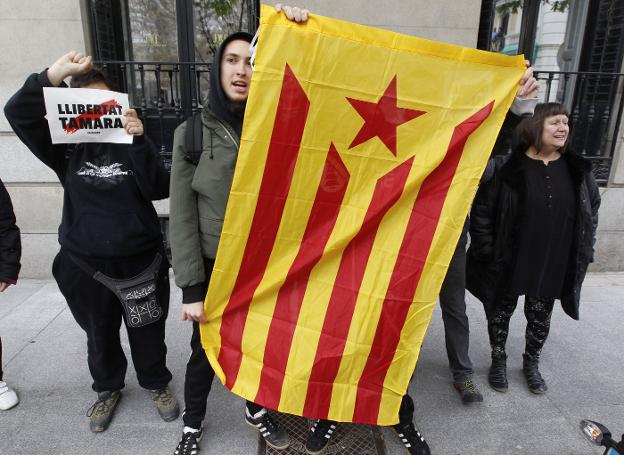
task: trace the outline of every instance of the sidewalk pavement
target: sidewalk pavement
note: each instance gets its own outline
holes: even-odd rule
[[[434,455],[500,455],[505,454],[586,455],[603,453],[583,439],[578,428],[580,418],[592,418],[605,424],[617,435],[624,431],[624,370],[622,366],[624,347],[624,274],[589,274],[583,292],[580,321],[573,321],[557,306],[553,317],[551,333],[543,353],[541,370],[549,386],[548,392],[540,397],[527,391],[521,369],[525,321],[520,305],[513,317],[508,344],[510,391],[505,394],[494,392],[487,384],[489,357],[486,323],[481,304],[469,295],[468,306],[472,335],[471,354],[475,369],[475,380],[484,395],[484,403],[465,407],[452,388],[445,350],[443,329],[439,308],[435,313],[424,343],[416,375],[409,390],[416,401],[417,424],[427,439]],[[95,398],[86,362],[86,338],[75,322],[53,280],[22,280],[0,296],[0,333],[2,337],[5,380],[18,390],[22,401],[17,408],[0,413],[0,454],[34,453],[42,455],[74,454],[115,455],[172,454],[181,432],[181,419],[171,423],[161,422],[147,392],[138,386],[133,368],[129,367],[122,400],[109,430],[101,434],[90,434],[85,414]],[[209,401],[201,455],[248,455],[257,453],[257,433],[243,422],[243,401],[231,394],[216,379]],[[174,375],[172,389],[182,403],[183,381],[191,330],[190,324],[179,320],[180,294],[174,289],[167,329],[168,365]],[[383,434],[389,455],[406,453],[393,433],[384,428]],[[122,336],[125,350],[129,353],[125,332]]]

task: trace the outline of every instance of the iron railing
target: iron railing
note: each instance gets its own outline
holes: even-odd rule
[[[624,103],[624,73],[578,72],[544,71],[535,71],[535,76],[541,82],[540,101],[560,102],[565,105],[570,112],[571,140],[570,145],[571,149],[592,161],[594,174],[599,185],[606,185],[609,181],[612,159],[617,143],[618,132],[620,128]]]
[[[570,112],[571,136],[571,148],[592,161],[596,178],[600,185],[607,185],[624,105],[624,73],[536,71],[535,75],[541,83],[540,96],[541,101],[555,101],[563,103]],[[174,129],[185,119],[187,114],[201,111],[208,88],[211,63],[107,61],[99,63],[102,68],[115,76],[114,80],[119,81],[119,89],[129,92],[131,104],[139,111],[144,121],[146,133],[158,146],[166,164],[170,165]],[[183,96],[182,77],[193,81],[190,96]]]
[[[132,107],[136,109],[143,120],[146,133],[159,148],[166,165],[170,167],[174,130],[185,119],[189,112],[194,113],[201,111],[203,107],[203,101],[208,89],[211,64],[205,63],[171,62],[109,61],[96,63],[118,84],[119,90],[128,92]],[[183,78],[192,89],[189,95],[185,95],[182,89],[184,82]],[[188,84],[191,79],[194,83]]]

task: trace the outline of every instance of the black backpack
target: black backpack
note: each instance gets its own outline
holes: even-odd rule
[[[185,160],[195,165],[199,163],[203,150],[203,131],[201,119],[201,112],[194,114],[187,119],[185,142]]]

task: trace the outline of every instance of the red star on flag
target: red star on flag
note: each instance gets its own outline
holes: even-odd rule
[[[380,139],[395,156],[397,155],[396,146],[396,130],[398,126],[416,118],[426,112],[407,108],[401,108],[397,106],[397,100],[396,75],[392,80],[382,96],[377,103],[349,98],[346,98],[364,120],[364,124],[351,144],[349,148],[352,148],[376,136]]]

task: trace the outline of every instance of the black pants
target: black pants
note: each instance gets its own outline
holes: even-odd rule
[[[120,301],[111,291],[76,265],[65,251],[61,250],[57,255],[53,264],[53,274],[61,292],[64,296],[75,319],[87,336],[87,346],[88,364],[93,381],[92,389],[98,392],[123,389],[127,363],[120,341],[120,325],[125,316]],[[138,328],[127,328],[132,358],[139,384],[144,388],[152,390],[165,387],[170,381],[172,377],[166,366],[165,324],[169,305],[169,293],[168,262],[164,260],[159,271],[157,290],[159,301],[164,313],[157,322]],[[93,268],[113,278],[123,279],[133,277],[147,268],[153,261],[156,250],[136,257],[112,261],[87,261]]]
[[[528,296],[525,296],[525,303],[524,310],[527,321],[526,334],[526,342],[525,353],[530,357],[534,359],[538,359],[549,333],[551,317],[554,305],[554,299]],[[518,296],[509,294],[504,296],[498,304],[492,311],[488,319],[488,329],[491,347],[493,356],[504,356],[506,341],[508,336],[510,319],[517,305]]]
[[[461,382],[472,379],[473,373],[472,363],[469,357],[469,325],[466,310],[465,296],[466,266],[467,222],[464,227],[448,268],[440,293],[440,304],[444,326],[447,355],[451,372],[455,382]],[[407,425],[413,422],[414,412],[414,405],[413,400],[408,393],[403,396],[399,411],[399,424]]]
[[[447,356],[454,382],[463,382],[473,378],[473,369],[469,354],[469,338],[470,334],[468,318],[466,312],[465,294],[466,272],[466,254],[467,230],[465,226],[449,265],[448,270],[440,291],[440,304],[444,326]]]
[[[202,427],[202,423],[206,415],[207,401],[211,388],[215,373],[207,358],[206,354],[201,344],[201,340],[199,323],[193,321],[193,330],[190,344],[191,350],[191,354],[187,363],[186,370],[184,387],[185,409],[183,415],[183,419],[184,425],[193,428],[198,429]],[[209,282],[213,265],[215,260],[205,259],[205,268],[208,282]],[[255,414],[263,408],[253,402],[247,401],[247,407],[251,414]]]
[[[403,397],[400,405],[399,412],[399,425],[403,426],[407,426],[413,422],[414,414],[414,405],[413,400],[408,392]]]

